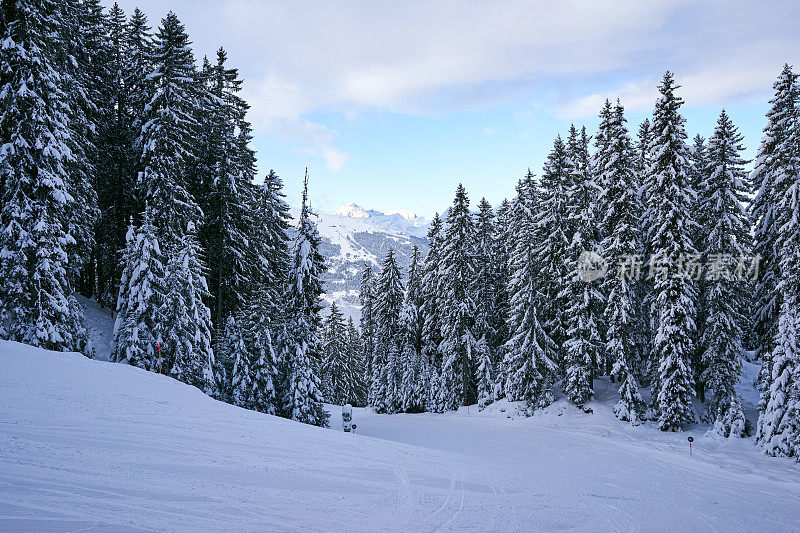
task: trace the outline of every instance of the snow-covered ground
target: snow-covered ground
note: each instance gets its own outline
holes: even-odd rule
[[[83,308],[85,313],[86,325],[88,332],[94,359],[105,361],[109,360],[113,342],[113,334],[114,320],[112,311],[106,308],[102,308],[94,299],[89,299],[77,294],[78,301]]]
[[[48,352],[9,342],[0,342],[0,530],[90,531],[167,530],[259,530],[377,531],[509,530],[800,531],[800,468],[790,460],[764,457],[749,440],[727,440],[706,436],[705,425],[683,433],[662,433],[649,426],[632,427],[614,420],[610,410],[614,387],[598,380],[598,399],[588,404],[595,412],[587,415],[561,400],[534,418],[510,418],[514,405],[503,403],[479,414],[473,409],[442,415],[378,415],[355,409],[356,435],[342,433],[339,413],[335,411],[328,431],[226,405],[172,379],[127,366],[86,359],[80,355]],[[695,436],[694,456],[688,456],[687,435]]]

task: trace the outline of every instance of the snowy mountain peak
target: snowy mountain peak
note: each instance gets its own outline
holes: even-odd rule
[[[385,213],[388,215],[392,215],[396,214],[399,215],[405,219],[411,221],[415,220],[419,217],[415,213],[409,210],[405,209],[399,209],[401,210],[396,210]]]
[[[329,214],[334,215],[343,216],[351,218],[369,218],[370,215],[368,211],[354,203],[351,202],[343,206],[338,210]]]

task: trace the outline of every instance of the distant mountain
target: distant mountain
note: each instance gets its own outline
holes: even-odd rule
[[[413,246],[418,245],[423,257],[427,252],[427,241],[426,237],[429,221],[406,210],[389,213],[366,209],[352,202],[331,213],[318,213],[316,220],[322,240],[321,251],[326,259],[328,270],[323,279],[326,292],[325,299],[328,304],[335,300],[346,316],[352,316],[356,323],[360,316],[359,290],[361,277],[365,264],[369,263],[377,274],[380,270],[381,263],[389,248],[393,248],[405,277]],[[293,210],[292,215],[296,217],[298,213]]]

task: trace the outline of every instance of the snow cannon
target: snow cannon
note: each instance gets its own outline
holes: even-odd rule
[[[350,432],[354,426],[352,423],[352,406],[349,404],[347,404],[342,407],[342,412],[343,428],[344,432]]]

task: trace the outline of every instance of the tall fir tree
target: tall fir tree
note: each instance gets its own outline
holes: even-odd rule
[[[352,378],[352,388],[347,394],[347,402],[355,406],[362,406],[366,405],[367,392],[366,388],[366,373],[364,351],[362,340],[358,330],[351,316],[347,322],[347,345],[348,367],[350,370]]]
[[[150,370],[164,369],[159,353],[159,345],[163,340],[164,320],[162,314],[162,306],[166,296],[166,286],[165,259],[156,236],[156,229],[145,216],[144,222],[135,232],[132,225],[128,232],[126,249],[123,257],[125,266],[122,275],[116,311],[112,360],[129,364]]]
[[[183,309],[166,310],[162,313],[165,321],[165,343],[174,338],[173,364],[170,372],[176,379],[195,386],[210,395],[217,395],[218,391],[213,371],[214,363],[211,334],[212,327],[210,310],[205,302],[209,295],[204,269],[200,256],[201,252],[196,236],[196,232],[190,223],[181,245],[175,252],[174,260],[169,262],[167,278],[167,301],[182,301]]]
[[[522,400],[526,402],[528,412],[549,405],[555,399],[552,388],[558,367],[555,357],[556,347],[546,332],[540,319],[544,294],[540,287],[540,266],[537,260],[539,249],[534,209],[536,205],[536,185],[530,172],[528,178],[520,181],[514,201],[513,229],[515,237],[515,245],[510,257],[511,278],[509,282],[510,304],[509,329],[511,337],[506,344],[503,363],[504,381],[503,389],[508,400]]]
[[[764,291],[771,288],[766,276],[772,276],[779,306],[776,317],[777,325],[769,356],[764,358],[765,369],[762,373],[762,411],[759,418],[756,438],[767,454],[800,457],[800,357],[796,344],[798,320],[800,316],[797,282],[800,276],[800,210],[798,203],[800,181],[800,112],[797,107],[800,96],[796,76],[787,64],[774,86],[776,93],[769,111],[765,137],[759,150],[753,175],[759,188],[754,204],[757,221],[755,234],[756,252],[764,254],[764,276],[759,287],[758,324],[762,335],[768,334],[774,311],[770,307],[775,303],[765,298]]]
[[[441,349],[443,354],[442,381],[445,409],[457,409],[459,405],[468,405],[476,402],[476,394],[474,384],[474,357],[477,343],[474,320],[477,308],[475,297],[475,284],[477,267],[475,259],[475,227],[469,207],[469,200],[463,185],[458,185],[453,203],[447,216],[442,254],[443,311],[441,323],[442,339]]]
[[[708,143],[707,162],[708,166],[704,181],[699,188],[699,210],[707,222],[702,231],[702,250],[708,263],[707,274],[704,284],[705,291],[702,335],[701,339],[703,382],[712,394],[710,410],[716,418],[715,430],[729,436],[731,432],[730,422],[740,418],[727,413],[732,409],[738,409],[741,403],[730,399],[736,396],[735,387],[741,373],[743,313],[747,311],[748,288],[747,281],[735,275],[733,261],[748,259],[751,253],[749,217],[745,209],[748,188],[747,175],[744,167],[747,162],[741,157],[743,137],[723,109],[718,119],[716,128]]]
[[[322,288],[321,276],[326,269],[324,259],[319,249],[320,239],[316,225],[310,218],[313,214],[308,202],[308,173],[306,169],[301,211],[294,245],[293,258],[287,282],[286,297],[289,309],[288,332],[284,347],[288,372],[285,401],[285,408],[288,418],[308,424],[327,427],[329,414],[324,410],[318,370],[320,361],[319,331]]]
[[[539,258],[541,287],[543,297],[540,303],[542,324],[549,338],[555,343],[558,365],[563,362],[563,347],[567,334],[567,326],[563,310],[567,308],[568,304],[562,291],[565,286],[568,275],[568,267],[564,259],[568,257],[571,235],[567,220],[568,192],[575,173],[575,165],[567,153],[567,147],[558,135],[544,165],[544,171],[540,183],[540,196],[535,214],[535,242],[538,246],[536,254]]]
[[[360,287],[359,298],[361,306],[360,329],[361,327],[361,342],[363,353],[363,357],[365,364],[365,378],[368,383],[371,382],[372,360],[375,349],[376,339],[376,326],[374,310],[375,302],[375,280],[370,263],[365,263],[360,282]]]
[[[663,430],[675,431],[694,420],[691,403],[694,381],[691,364],[695,326],[696,283],[684,264],[697,254],[692,241],[695,224],[692,218],[695,197],[691,185],[689,153],[686,143],[685,120],[678,112],[684,100],[675,95],[676,85],[672,73],[666,72],[659,87],[661,96],[656,103],[653,119],[653,136],[649,148],[652,159],[648,173],[654,184],[650,192],[647,219],[654,224],[651,234],[652,266],[655,272],[653,301],[657,316],[657,328],[653,350],[654,356],[658,358],[659,374],[653,396],[659,413],[658,426]]]
[[[148,78],[152,96],[144,108],[142,129],[136,144],[140,151],[138,185],[141,197],[146,203],[151,222],[158,230],[159,239],[166,245],[181,241],[189,223],[198,224],[202,214],[195,199],[191,194],[187,177],[197,157],[195,140],[198,133],[197,114],[202,105],[200,86],[196,77],[194,59],[189,40],[184,27],[173,12],[169,12],[163,20],[155,36],[152,59],[153,71]]]
[[[323,356],[322,373],[323,390],[326,401],[338,405],[343,405],[349,402],[352,394],[354,378],[351,374],[354,369],[349,367],[348,354],[348,341],[344,317],[334,301],[329,310],[329,314],[323,322],[323,333],[322,352]]]
[[[500,253],[497,243],[498,230],[496,217],[492,207],[486,199],[482,198],[478,206],[478,211],[475,215],[475,271],[474,293],[476,310],[475,321],[475,337],[479,338],[485,338],[490,360],[494,360],[498,349],[502,341],[503,323],[505,318],[501,306],[502,277],[503,272],[499,264]]]
[[[754,236],[753,251],[760,260],[759,273],[755,286],[753,321],[756,335],[756,350],[762,361],[759,382],[761,396],[759,404],[760,415],[756,437],[757,441],[763,443],[768,439],[764,413],[771,400],[771,392],[773,380],[773,355],[780,340],[779,316],[783,308],[782,301],[785,292],[778,289],[782,275],[780,260],[786,238],[782,230],[787,221],[786,211],[780,206],[786,197],[786,189],[791,180],[781,178],[796,172],[798,152],[797,142],[798,102],[800,95],[797,78],[789,65],[785,65],[773,86],[775,93],[770,102],[771,106],[767,114],[767,123],[750,178],[755,192],[750,208],[754,226]]]
[[[444,239],[442,222],[438,213],[433,216],[427,235],[429,248],[424,263],[422,278],[422,354],[429,371],[428,382],[429,386],[428,399],[428,408],[433,411],[441,411],[443,408],[440,402],[439,376],[442,363],[442,354],[440,350],[442,339],[441,333],[442,299],[442,278],[440,271],[442,264],[441,256]]]
[[[694,347],[691,360],[692,372],[695,377],[695,390],[701,402],[705,402],[706,385],[705,380],[705,360],[703,356],[704,349],[702,341],[706,320],[706,281],[702,275],[696,282],[696,312],[695,321],[696,327],[693,342]],[[705,138],[698,134],[694,137],[690,152],[691,169],[690,173],[692,190],[699,195],[702,191],[707,181],[710,166],[708,160],[708,148]],[[700,206],[698,197],[692,206],[693,218],[696,224],[692,237],[695,248],[698,252],[704,252],[705,244],[712,221],[708,217],[708,213]],[[706,255],[705,262],[710,259]]]
[[[636,169],[636,155],[625,124],[624,109],[618,101],[614,109],[607,100],[601,115],[600,130],[597,137],[597,150],[594,160],[600,189],[599,206],[604,238],[602,245],[604,257],[611,267],[603,279],[603,290],[607,300],[604,312],[604,318],[607,326],[605,348],[608,359],[613,362],[611,373],[621,384],[619,393],[620,399],[614,408],[615,415],[622,420],[640,423],[644,409],[644,402],[641,396],[636,372],[638,368],[637,351],[634,345],[637,309],[635,287],[636,273],[628,271],[628,261],[634,261],[640,250],[640,232],[641,208],[638,192],[639,186]]]
[[[20,1],[3,5],[0,56],[0,164],[0,337],[54,350],[81,349],[78,345],[83,318],[80,307],[71,301],[76,259],[73,250],[88,229],[78,225],[91,222],[74,218],[84,200],[75,194],[86,187],[85,175],[71,172],[78,165],[74,135],[72,96],[65,91],[74,84],[72,44],[66,40],[78,30],[74,25],[75,3],[44,1]]]
[[[593,381],[594,369],[605,374],[606,366],[600,330],[600,317],[603,307],[603,298],[596,280],[588,278],[584,269],[591,267],[589,254],[599,251],[596,208],[598,188],[588,162],[588,141],[584,128],[579,136],[573,126],[568,145],[569,158],[573,161],[573,174],[566,192],[567,199],[564,220],[571,234],[566,252],[562,259],[569,267],[558,297],[568,305],[564,310],[567,331],[564,345],[565,361],[565,377],[561,388],[574,404],[581,405],[593,396]]]
[[[400,270],[394,255],[394,251],[390,248],[383,262],[382,269],[375,286],[375,306],[376,342],[371,366],[372,370],[369,395],[369,405],[378,412],[394,412],[399,408],[397,391],[399,378],[397,360],[400,356],[401,330],[400,318],[404,297],[404,291]]]

